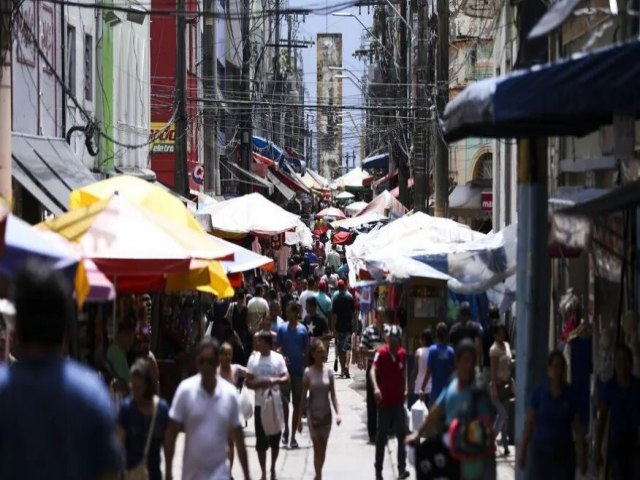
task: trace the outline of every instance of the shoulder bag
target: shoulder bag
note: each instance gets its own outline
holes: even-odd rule
[[[153,403],[153,410],[152,417],[145,445],[143,457],[140,463],[133,468],[125,471],[124,480],[148,480],[149,478],[147,467],[147,459],[151,441],[153,434],[158,407],[159,400],[158,396],[154,396]]]

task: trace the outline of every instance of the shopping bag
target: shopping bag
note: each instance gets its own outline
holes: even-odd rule
[[[418,430],[422,424],[428,412],[427,406],[422,400],[418,400],[412,405],[411,410],[411,430]]]
[[[261,420],[264,432],[268,436],[276,435],[283,431],[284,427],[284,417],[282,397],[279,390],[272,388],[265,390],[261,410]]]
[[[247,388],[243,386],[239,398],[239,403],[240,411],[244,419],[244,420],[248,420],[253,416],[254,406]]]

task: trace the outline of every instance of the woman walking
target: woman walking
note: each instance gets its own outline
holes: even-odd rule
[[[125,398],[120,407],[118,419],[118,433],[126,454],[126,470],[124,478],[139,478],[139,471],[146,468],[149,480],[161,480],[160,460],[160,449],[162,445],[169,418],[169,408],[165,400],[161,399],[156,395],[157,381],[150,363],[145,359],[137,359],[130,370],[131,378],[131,395]]]
[[[324,366],[326,355],[326,350],[321,340],[317,339],[312,342],[310,350],[310,366],[306,368],[303,377],[303,387],[299,412],[305,411],[304,404],[308,391],[309,393],[307,410],[308,427],[314,450],[315,480],[322,480],[322,469],[325,461],[327,445],[332,423],[331,402],[336,413],[336,426],[342,424],[335,389],[334,372]],[[297,419],[297,431],[302,432],[302,424],[301,413]]]
[[[519,452],[519,460],[520,468],[524,469],[527,462],[532,461],[533,474],[531,478],[550,480],[575,480],[576,458],[575,446],[572,428],[578,447],[579,462],[583,475],[586,470],[585,441],[578,413],[578,404],[571,386],[566,383],[567,363],[561,352],[553,351],[549,356],[547,363],[547,371],[548,379],[534,390],[531,399]]]
[[[497,413],[494,426],[494,433],[501,432],[501,440],[505,456],[509,455],[507,410],[508,402],[514,397],[514,387],[511,372],[512,372],[513,360],[509,344],[506,340],[506,327],[503,325],[497,325],[494,330],[494,342],[490,348],[489,354],[490,362],[491,386],[492,399]]]
[[[434,343],[431,330],[427,328],[422,332],[421,339],[421,346],[415,351],[413,368],[408,390],[409,394],[408,404],[408,408],[411,408],[413,404],[417,401],[422,393],[421,388],[425,378],[427,370],[427,358],[429,349]],[[432,387],[431,379],[428,380],[424,394],[424,403],[428,405]]]

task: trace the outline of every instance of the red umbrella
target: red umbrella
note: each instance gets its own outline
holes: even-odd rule
[[[339,209],[335,207],[330,207],[322,210],[316,214],[316,217],[330,217],[338,219],[345,219],[346,215]]]

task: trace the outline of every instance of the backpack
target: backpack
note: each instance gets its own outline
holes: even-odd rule
[[[467,412],[463,412],[454,419],[449,426],[450,448],[451,456],[458,460],[471,460],[489,456],[493,454],[495,450],[493,423],[491,416],[487,414],[479,415],[479,408],[480,401],[491,407],[491,399],[486,389],[477,381],[471,391],[471,405]]]

